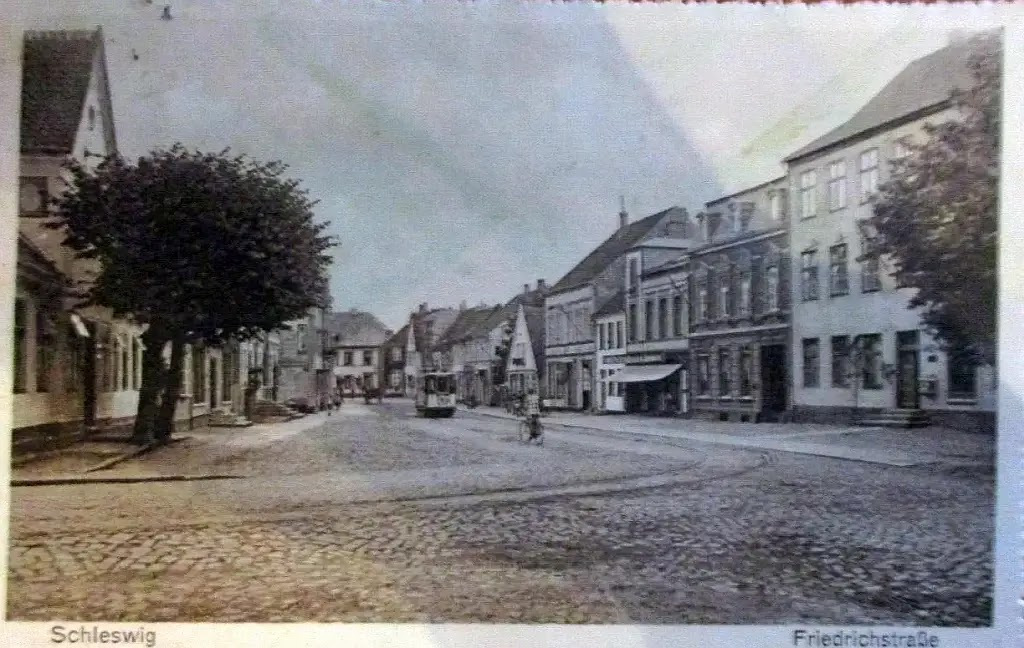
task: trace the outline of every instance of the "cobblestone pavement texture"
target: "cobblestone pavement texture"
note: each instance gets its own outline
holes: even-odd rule
[[[196,491],[194,483],[14,488],[7,617],[20,620],[235,621],[662,623],[876,623],[930,626],[981,626],[990,623],[994,486],[989,473],[936,466],[901,468],[778,453],[759,455],[744,450],[588,431],[554,434],[545,448],[519,446],[504,422],[460,415],[439,427],[406,417],[399,406],[339,419],[243,453],[239,462],[258,476]],[[686,481],[655,488],[586,495],[540,494],[536,498],[458,497],[406,502],[326,505],[307,490],[289,497],[291,517],[260,519],[274,507],[247,509],[230,498],[259,499],[281,482],[308,489],[337,472],[377,469],[389,478],[412,471],[484,472],[514,465],[530,486],[601,478],[600,465],[612,465],[605,479],[667,471]],[[235,519],[200,521],[207,507],[242,511]],[[98,524],[113,511],[123,515],[119,525]],[[153,500],[177,503],[163,511]],[[272,476],[274,463],[288,476]],[[317,506],[294,506],[305,497]],[[48,507],[65,513],[39,514]]]

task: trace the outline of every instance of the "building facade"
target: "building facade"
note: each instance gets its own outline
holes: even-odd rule
[[[673,237],[685,224],[688,218],[685,210],[673,207],[630,224],[624,210],[619,214],[617,231],[580,262],[552,287],[545,300],[545,373],[544,398],[547,407],[590,411],[595,405],[594,395],[596,346],[593,315],[597,308],[621,289],[627,251],[648,238]]]
[[[379,362],[381,369],[378,382],[384,389],[384,394],[390,396],[399,396],[404,395],[406,387],[405,383],[406,379],[405,374],[406,360],[405,356],[409,329],[408,323],[392,335],[379,348]]]
[[[318,407],[325,402],[332,388],[331,369],[325,359],[326,330],[325,325],[326,308],[311,308],[306,317],[289,322],[286,328],[278,332],[280,343],[277,371],[275,400],[286,404],[291,403],[312,407]]]
[[[909,65],[847,122],[786,158],[792,217],[790,244],[794,261],[792,271],[793,327],[792,364],[795,369],[793,402],[798,420],[846,421],[872,416],[886,410],[924,410],[933,422],[993,428],[997,389],[992,369],[952,359],[922,326],[919,312],[907,308],[913,290],[895,285],[885,260],[858,259],[871,248],[873,234],[865,221],[872,216],[872,197],[889,176],[889,161],[906,154],[906,142],[925,138],[924,124],[954,118],[948,99],[953,88],[969,88],[972,80],[967,69],[968,43],[956,42]]]
[[[772,421],[781,419],[790,406],[789,346],[790,342],[788,273],[789,265],[786,201],[786,181],[783,177],[708,203],[699,218],[706,242],[690,254],[691,300],[690,346],[692,357],[691,388],[694,416],[707,419],[733,421]]]
[[[520,303],[518,307],[511,335],[506,367],[507,386],[510,395],[521,395],[534,388],[539,394],[544,378],[544,309],[543,305],[529,305]]]
[[[599,373],[599,392],[596,408],[598,412],[625,412],[625,383],[618,380],[617,376],[625,368],[625,353],[626,347],[624,297],[624,291],[620,291],[598,308],[593,317],[598,337],[595,364]]]
[[[325,356],[332,369],[333,387],[350,396],[383,386],[380,375],[383,364],[381,347],[393,334],[371,313],[350,309],[349,311],[328,313],[325,317],[326,343]]]

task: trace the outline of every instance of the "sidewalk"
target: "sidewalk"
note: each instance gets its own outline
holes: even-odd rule
[[[726,423],[674,418],[658,418],[625,414],[599,415],[570,412],[551,412],[543,418],[545,425],[686,440],[721,445],[810,455],[903,467],[927,464],[940,464],[958,466],[994,466],[994,441],[992,437],[943,428],[893,429],[870,427],[783,423]],[[491,417],[515,420],[515,416],[495,407],[478,407],[465,411]]]
[[[104,483],[121,482],[200,480],[229,478],[238,476],[214,471],[218,458],[225,455],[260,448],[318,426],[329,420],[326,413],[316,413],[294,420],[276,423],[255,424],[246,428],[201,427],[176,435],[170,444],[149,450],[126,443],[84,441],[64,449],[42,456],[11,469],[11,485],[43,485],[90,482]]]

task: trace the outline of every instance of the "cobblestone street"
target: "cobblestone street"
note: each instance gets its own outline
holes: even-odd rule
[[[262,444],[182,443],[144,460],[156,466],[194,462],[248,477],[202,484],[156,483],[32,487],[13,489],[8,618],[21,620],[242,621],[658,623],[886,623],[929,626],[981,626],[990,624],[993,484],[990,471],[940,463],[901,467],[595,430],[551,428],[544,448],[518,445],[509,422],[462,412],[448,421],[418,421],[401,402],[378,409],[355,407],[303,432]]]

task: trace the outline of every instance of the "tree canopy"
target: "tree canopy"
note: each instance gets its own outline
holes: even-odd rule
[[[93,170],[76,161],[69,163],[70,189],[56,200],[58,217],[55,226],[67,229],[66,243],[83,257],[98,259],[102,268],[86,292],[89,303],[110,307],[117,316],[129,316],[144,324],[161,324],[189,341],[217,342],[280,327],[284,322],[303,316],[312,307],[324,305],[328,294],[326,270],[330,260],[326,253],[333,241],[322,233],[327,225],[314,222],[314,205],[297,181],[283,177],[287,167],[279,162],[262,163],[224,151],[215,154],[190,151],[178,144],[166,150],[157,150],[133,164],[118,155],[107,158]]]
[[[922,309],[922,321],[959,360],[994,363],[996,349],[998,210],[1001,79],[1001,37],[990,32],[972,38],[969,65],[974,81],[972,87],[953,92],[950,104],[956,115],[943,123],[926,125],[926,138],[920,142],[906,142],[910,154],[892,162],[891,179],[880,187],[870,224],[875,231],[876,253],[889,260],[898,285],[915,288],[915,293],[908,306]]]

